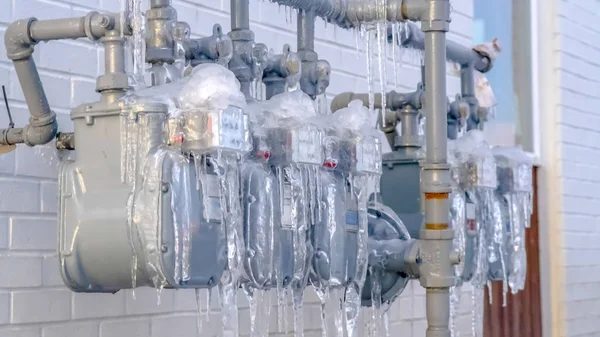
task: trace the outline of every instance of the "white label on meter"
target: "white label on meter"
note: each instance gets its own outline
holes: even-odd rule
[[[283,201],[283,205],[281,221],[281,226],[285,229],[289,229],[293,228],[292,213],[292,186],[289,184],[283,184],[283,196],[282,194]]]
[[[477,231],[476,212],[475,204],[471,203],[466,203],[466,229],[467,235],[471,236],[475,236],[477,235]]]

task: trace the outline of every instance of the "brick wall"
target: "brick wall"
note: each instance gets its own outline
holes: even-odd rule
[[[32,149],[21,146],[17,151],[0,157],[0,337],[163,337],[168,336],[191,337],[196,335],[196,307],[193,291],[163,291],[160,305],[156,305],[156,292],[151,289],[137,289],[135,301],[130,290],[112,294],[73,294],[62,285],[56,251],[57,159],[51,149]],[[96,100],[95,79],[103,70],[103,54],[97,45],[85,40],[53,42],[37,46],[35,56],[50,103],[59,116],[60,130],[71,131],[69,109],[79,104]],[[366,62],[364,56],[357,56],[355,33],[324,26],[323,21],[317,20],[316,51],[333,66],[329,96],[345,91],[366,91]],[[0,13],[0,35],[12,20],[33,16],[42,19],[82,16],[90,10],[119,11],[119,0],[4,0]],[[295,14],[290,23],[288,11],[266,1],[252,0],[250,18],[257,42],[263,42],[278,52],[285,42],[295,46]],[[412,282],[390,310],[390,328],[393,333],[408,337],[426,336],[424,289]],[[195,35],[202,36],[210,34],[214,23],[220,23],[225,31],[229,30],[228,0],[191,0],[175,1],[180,20],[189,22]],[[0,83],[6,86],[16,125],[25,125],[28,114],[16,76],[3,50],[0,54]],[[450,39],[470,45],[473,4],[467,0],[454,2]],[[320,317],[317,297],[313,293],[308,295],[305,307],[307,336],[320,336]],[[413,90],[420,79],[419,67],[407,55],[400,71],[400,90]],[[458,324],[463,336],[470,336],[470,295],[466,286],[462,312]],[[248,335],[249,309],[241,295],[241,331]],[[204,328],[205,335],[215,335],[219,330],[218,314],[214,313],[210,326]],[[593,231],[592,215],[577,214],[588,222],[576,221],[582,230]],[[585,104],[581,109],[589,122],[578,127],[577,132],[592,128],[593,117]],[[459,79],[449,76],[448,87],[450,98],[459,91]],[[591,63],[593,58],[576,68],[590,78],[594,78],[588,69],[600,69]],[[580,178],[590,167],[589,163],[573,167],[573,174]],[[594,154],[594,131],[590,130],[589,145],[581,150]],[[600,53],[597,48],[583,42],[576,42],[592,55]],[[9,124],[1,108],[0,127]],[[590,30],[573,23],[573,28],[595,34]],[[573,86],[586,80],[573,76]],[[594,185],[593,181],[577,181],[578,184]],[[588,96],[592,94],[592,86],[587,84]],[[388,75],[388,82],[393,83],[392,75]],[[598,246],[588,241],[591,249]]]

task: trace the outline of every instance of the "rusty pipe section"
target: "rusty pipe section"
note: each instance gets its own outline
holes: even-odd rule
[[[34,47],[38,42],[65,39],[88,38],[95,41],[103,37],[107,32],[120,28],[121,22],[119,14],[100,14],[96,12],[91,12],[84,17],[39,21],[35,18],[24,19],[14,22],[7,28],[4,38],[8,58],[12,60],[31,116],[29,124],[22,128],[12,128],[0,130],[0,144],[7,145],[22,143],[32,146],[45,144],[53,140],[56,136],[58,127],[55,114],[50,107],[33,58]]]

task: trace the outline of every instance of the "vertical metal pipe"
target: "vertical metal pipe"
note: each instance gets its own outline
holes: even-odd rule
[[[231,0],[231,30],[249,29],[249,0]]]
[[[123,42],[120,38],[118,39],[113,39],[104,43],[105,49],[105,73],[125,73],[124,46]],[[114,31],[106,35],[114,34]]]
[[[297,47],[298,51],[307,50],[314,51],[314,46],[315,20],[315,13],[311,10],[307,11],[303,10],[299,10],[297,18]]]
[[[429,31],[425,33],[425,78],[426,86],[425,90],[426,100],[426,137],[427,141],[426,162],[432,164],[445,164],[447,159],[447,144],[446,140],[447,128],[447,114],[446,77],[446,39],[445,32],[439,31]]]
[[[461,95],[464,97],[475,97],[474,71],[474,67],[472,63],[469,64],[461,65]]]
[[[426,311],[428,326],[426,333],[426,337],[450,337],[450,332],[448,329],[448,324],[450,317],[450,310],[449,306],[450,300],[449,288],[426,288]]]

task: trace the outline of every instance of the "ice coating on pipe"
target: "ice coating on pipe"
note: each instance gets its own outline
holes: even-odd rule
[[[466,231],[467,221],[466,223],[467,210],[466,197],[465,192],[460,185],[460,173],[461,166],[456,154],[456,142],[453,140],[448,140],[448,163],[451,167],[451,181],[452,191],[450,197],[450,223],[454,231],[453,248],[462,258],[459,264],[454,267],[455,275],[455,284],[450,290],[450,328],[452,337],[458,337],[458,333],[456,330],[456,324],[460,307],[461,293],[462,285],[464,281],[462,277],[465,267]]]
[[[478,130],[472,130],[456,141],[456,157],[460,165],[460,186],[465,192],[466,210],[465,263],[463,274],[463,279],[471,282],[474,288],[475,301],[478,301],[488,280],[490,265],[499,261],[501,269],[500,273],[504,286],[504,293],[506,293],[506,277],[504,259],[502,252],[504,245],[502,218],[500,211],[500,205],[495,193],[497,185],[496,163],[490,146],[485,140],[482,132]],[[479,305],[473,308],[473,328],[476,333],[482,324]]]
[[[533,192],[532,177],[532,159],[520,148],[496,147],[493,151],[497,161],[498,168],[499,184],[497,192],[502,208],[506,241],[505,246],[508,259],[508,282],[513,294],[524,288],[526,276],[527,262],[525,236],[525,229],[530,227],[530,217],[533,211],[532,196]]]

